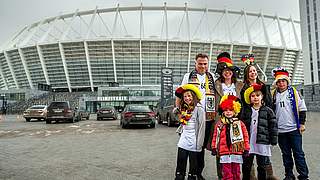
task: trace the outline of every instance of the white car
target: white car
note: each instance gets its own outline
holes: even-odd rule
[[[47,110],[47,106],[45,105],[34,105],[24,111],[23,116],[26,120],[28,122],[30,122],[31,119],[45,120],[46,118]]]

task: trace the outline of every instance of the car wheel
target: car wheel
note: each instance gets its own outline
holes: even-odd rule
[[[25,118],[26,120],[26,122],[30,122],[30,118]]]
[[[46,124],[51,124],[51,120],[46,119]]]
[[[170,127],[172,126],[172,122],[170,121],[172,121],[170,115],[168,115],[167,118],[167,126]]]
[[[97,121],[101,120],[99,119],[101,118],[97,117]]]
[[[86,116],[86,120],[89,120],[89,115],[87,118]]]

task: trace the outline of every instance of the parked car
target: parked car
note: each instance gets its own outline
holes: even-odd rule
[[[72,123],[74,123],[76,120],[75,116],[75,112],[71,107],[69,101],[52,101],[47,108],[47,112],[46,123],[49,124],[53,121],[57,121],[55,122],[62,121],[68,121]]]
[[[78,109],[78,107],[75,111],[76,120],[79,121],[81,121],[83,119],[89,120],[90,112],[85,109],[80,109],[82,108]]]
[[[121,114],[120,126],[123,128],[127,128],[130,125],[149,125],[151,128],[155,128],[155,113],[152,111],[148,105],[140,104],[128,104],[126,106]]]
[[[45,105],[34,105],[30,107],[24,111],[23,116],[27,122],[30,122],[31,119],[44,120],[46,119],[47,110],[47,106]]]
[[[159,102],[160,106],[158,110],[158,122],[159,124],[163,124],[165,121],[168,127],[172,126],[180,124],[179,123],[178,117],[173,112],[173,110],[175,106],[175,98],[171,98],[169,99],[163,99],[161,103],[160,104]]]
[[[110,119],[116,120],[117,118],[117,112],[114,107],[110,106],[111,107],[106,107],[100,108],[97,112],[97,120]]]

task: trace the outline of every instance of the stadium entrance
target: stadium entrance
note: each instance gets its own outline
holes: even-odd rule
[[[91,113],[95,113],[99,109],[103,107],[112,106],[118,110],[122,110],[127,104],[144,104],[148,105],[153,109],[159,101],[160,97],[160,87],[147,87],[141,86],[143,87],[98,87],[98,97],[81,97],[79,101],[79,106],[91,112]]]

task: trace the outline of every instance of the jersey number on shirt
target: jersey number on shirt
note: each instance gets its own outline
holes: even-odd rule
[[[285,107],[285,105],[284,101],[280,101],[279,104],[281,108]]]
[[[204,89],[205,87],[205,83],[201,83],[201,89]]]

